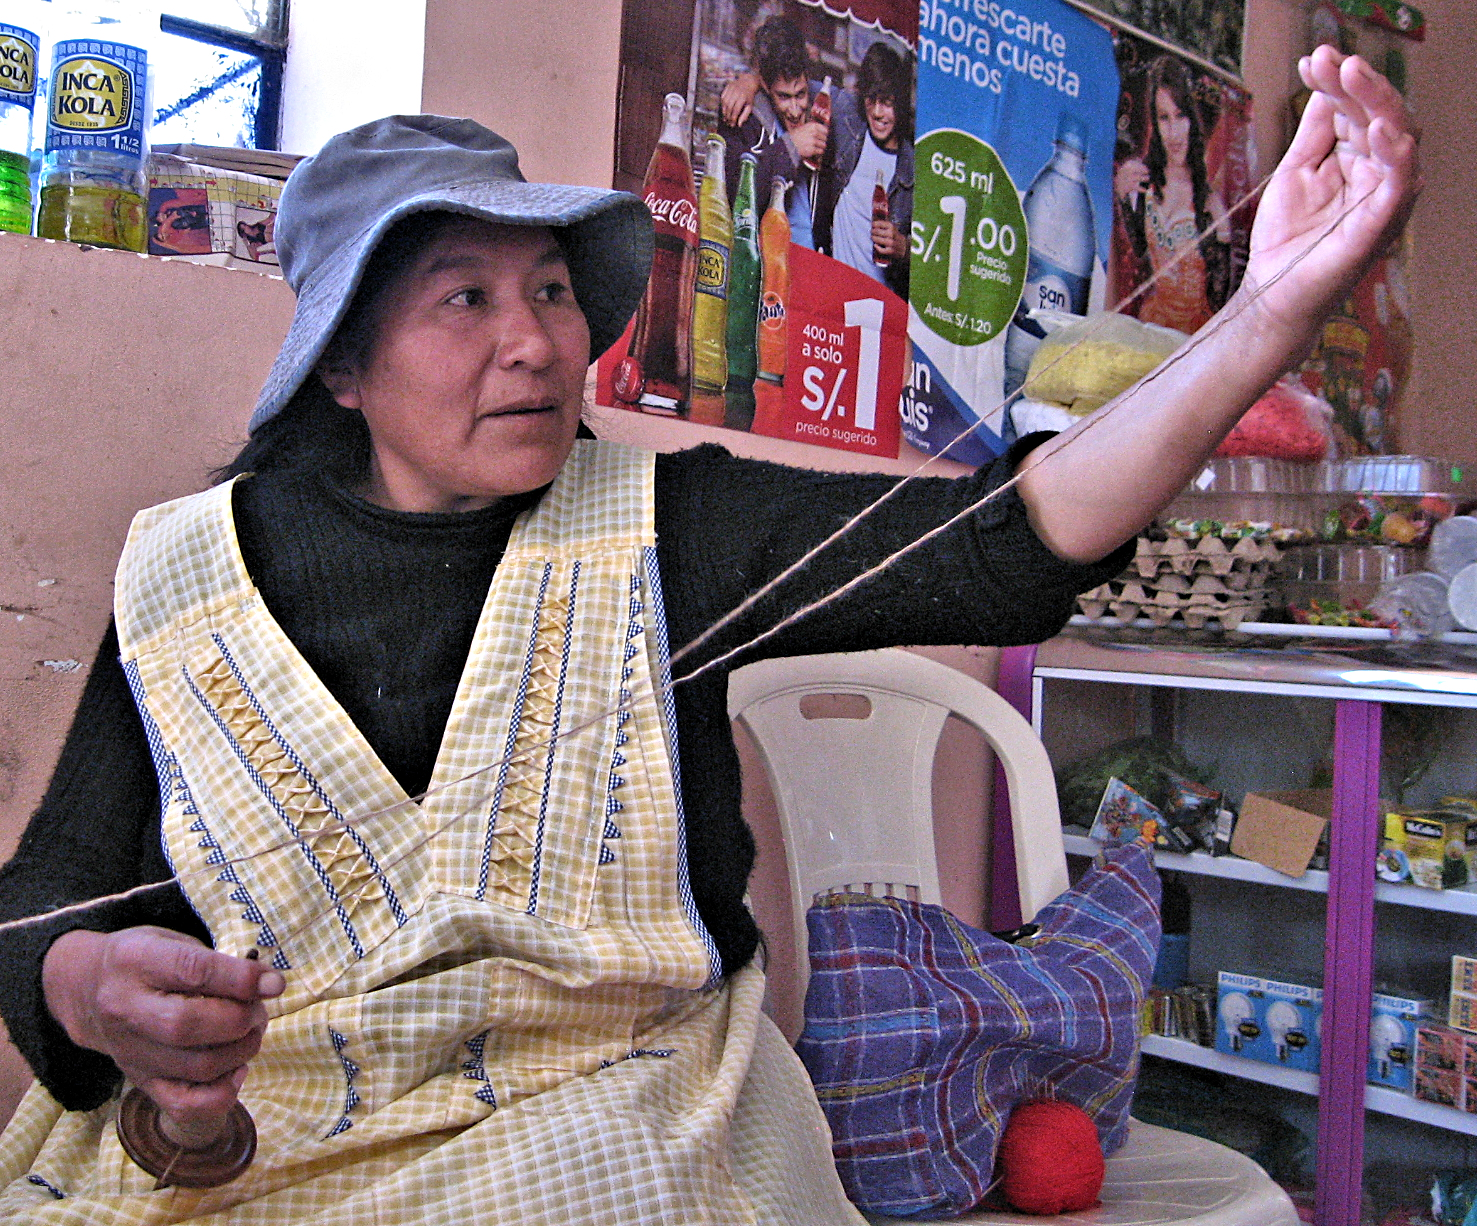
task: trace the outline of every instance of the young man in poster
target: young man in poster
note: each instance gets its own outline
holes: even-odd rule
[[[719,131],[726,141],[728,199],[736,195],[741,152],[752,150],[758,154],[756,207],[761,214],[767,208],[773,178],[781,177],[793,184],[787,200],[792,242],[814,249],[812,204],[817,188],[817,171],[825,154],[830,126],[812,117],[812,103],[823,86],[808,76],[809,55],[800,28],[787,17],[771,17],[754,31],[752,54],[754,70],[742,73],[725,87],[721,100],[722,124]]]
[[[841,90],[834,101],[830,148],[820,187],[815,232],[816,248],[884,283],[903,298],[907,295],[910,232],[914,178],[911,67],[905,57],[881,40],[870,45],[859,66],[855,91]],[[887,215],[879,216],[876,186],[883,186]]]

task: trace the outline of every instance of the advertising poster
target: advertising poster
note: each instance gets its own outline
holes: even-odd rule
[[[672,88],[660,102],[659,130],[640,190],[656,222],[656,258],[649,290],[627,335],[599,364],[597,396],[602,404],[881,456],[896,457],[900,438],[898,406],[907,358],[907,305],[914,185],[913,113],[915,0],[697,0],[693,16],[691,66],[686,90]]]
[[[1085,4],[1109,17],[1190,53],[1236,76],[1240,77],[1246,0],[1081,0]]]
[[[904,438],[922,450],[978,465],[998,454],[1014,435],[1005,401],[1024,381],[1033,354],[1048,332],[1105,305],[1107,264],[1111,248],[1115,119],[1120,89],[1112,38],[1106,28],[1059,0],[924,0],[919,9],[917,182],[911,229],[910,334],[914,361],[901,408]]]
[[[1408,380],[1413,350],[1409,297],[1403,274],[1403,263],[1398,245],[1376,263],[1337,313],[1326,322],[1320,341],[1299,372],[1302,382],[1332,405],[1337,448],[1343,456],[1397,451],[1397,413],[1400,394]]]
[[[1192,334],[1223,306],[1239,284],[1247,261],[1252,206],[1227,212],[1253,188],[1255,169],[1250,94],[1133,35],[1121,34],[1115,39],[1121,86],[1114,174],[1115,216],[1110,297],[1116,304],[1153,282],[1121,309],[1143,320]]]

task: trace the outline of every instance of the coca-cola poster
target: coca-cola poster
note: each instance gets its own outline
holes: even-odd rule
[[[649,57],[624,47],[621,141],[644,134],[647,162],[638,189],[633,180],[639,151],[618,148],[618,182],[640,192],[652,212],[656,233],[655,265],[646,296],[625,338],[600,362],[597,396],[604,405],[893,458],[900,442],[899,404],[908,354],[906,298],[911,270],[916,2],[903,0],[690,0],[690,57],[681,65],[669,29],[685,17],[667,0],[668,22],[643,9]]]

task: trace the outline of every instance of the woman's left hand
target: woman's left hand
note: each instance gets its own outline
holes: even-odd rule
[[[1242,293],[1255,295],[1259,312],[1275,325],[1310,337],[1326,313],[1347,296],[1372,261],[1385,250],[1404,226],[1420,187],[1416,134],[1404,101],[1391,84],[1357,56],[1346,57],[1325,44],[1298,64],[1302,80],[1313,91],[1292,144],[1260,199]]]

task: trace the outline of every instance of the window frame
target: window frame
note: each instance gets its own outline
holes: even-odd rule
[[[279,151],[282,126],[283,81],[288,48],[287,31],[287,0],[281,0],[277,18],[267,37],[252,36],[229,28],[164,13],[160,16],[160,28],[162,32],[220,48],[258,57],[262,65],[259,101],[253,132],[253,148]]]

